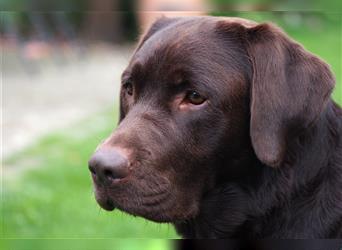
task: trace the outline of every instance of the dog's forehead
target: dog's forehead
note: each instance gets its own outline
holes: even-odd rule
[[[226,54],[225,55],[222,42],[219,42],[217,35],[215,31],[222,21],[229,23],[238,23],[247,27],[251,27],[257,24],[251,21],[239,18],[204,17],[184,18],[158,30],[144,41],[138,48],[134,54],[125,72],[133,78],[143,80],[158,79],[161,81],[164,79],[175,84],[185,79],[190,78],[195,71],[197,75],[209,73],[213,75],[224,74],[224,72],[229,72],[228,68],[237,68],[231,65],[237,64],[238,55],[234,52]],[[234,44],[233,51],[237,47]],[[229,48],[228,41],[226,48]],[[223,69],[218,71],[217,69]]]
[[[189,50],[192,45],[198,44],[202,44],[208,42],[203,37],[208,35],[212,29],[211,23],[205,20],[201,20],[201,24],[194,19],[186,19],[181,22],[177,22],[173,24],[159,30],[145,41],[136,53],[133,58],[141,62],[146,62],[157,54],[159,55],[163,55],[167,54],[172,57],[170,50],[174,53],[183,50]],[[201,40],[200,34],[202,34],[202,38]]]
[[[183,73],[188,66],[192,65],[191,61],[196,57],[196,51],[199,51],[202,47],[210,41],[201,38],[198,33],[202,33],[202,37],[207,37],[210,33],[210,23],[202,20],[202,27],[192,19],[187,19],[159,30],[145,41],[134,54],[125,72],[133,76],[138,76],[142,79],[140,76],[152,77],[158,75],[158,77],[172,77],[172,82],[176,83],[178,78],[181,81]],[[203,29],[203,25],[207,27],[207,29]],[[158,73],[162,72],[162,76]]]
[[[236,17],[221,17],[216,20],[222,21],[226,21],[228,23],[238,23],[247,28],[251,28],[256,26],[258,23],[254,21],[242,18]]]
[[[132,62],[138,61],[141,63],[147,62],[150,58],[155,56],[156,54],[161,55],[171,51],[181,53],[184,57],[193,51],[204,49],[213,41],[210,38],[213,34],[218,23],[224,21],[228,25],[231,23],[238,23],[248,28],[254,27],[258,24],[253,21],[241,18],[233,17],[207,17],[197,17],[183,18],[166,27],[160,29],[147,39],[143,43],[136,52],[132,58]]]

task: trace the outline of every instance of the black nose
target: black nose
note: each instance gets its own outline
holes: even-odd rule
[[[126,177],[129,173],[128,164],[128,160],[126,156],[114,149],[110,149],[100,149],[96,151],[89,161],[89,169],[94,177],[99,181],[103,183],[109,183],[114,180],[119,179]]]

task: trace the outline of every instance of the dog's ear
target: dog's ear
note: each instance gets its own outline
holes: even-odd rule
[[[270,24],[261,24],[250,28],[246,28],[247,50],[253,67],[253,76],[251,90],[251,110],[250,133],[253,147],[258,158],[267,165],[275,167],[279,166],[282,162],[287,147],[289,130],[295,128],[299,129],[307,127],[315,121],[325,107],[332,91],[335,81],[334,77],[327,64],[307,51],[300,45],[290,39],[278,28]]]

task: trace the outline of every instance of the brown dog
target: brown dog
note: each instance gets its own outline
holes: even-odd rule
[[[157,222],[172,222],[182,236],[193,238],[200,237],[225,238],[230,237],[325,238],[342,236],[342,111],[330,98],[334,83],[334,78],[327,64],[290,39],[278,28],[270,24],[259,24],[238,18],[192,17],[188,18],[163,18],[154,23],[141,40],[127,68],[123,73],[120,105],[120,123],[114,133],[99,146],[88,164],[94,181],[96,198],[101,207],[107,210],[118,208],[131,214],[138,215]]]

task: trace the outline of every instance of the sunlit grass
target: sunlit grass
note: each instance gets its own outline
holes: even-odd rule
[[[87,161],[98,143],[109,134],[116,124],[117,112],[105,112],[88,120],[83,121],[66,131],[51,134],[24,152],[12,157],[5,162],[6,168],[14,168],[8,170],[3,183],[3,198],[2,202],[3,214],[3,237],[8,238],[146,238],[173,238],[178,237],[171,225],[153,223],[143,219],[130,216],[119,211],[107,212],[99,208],[93,196],[91,179],[87,167]]]

